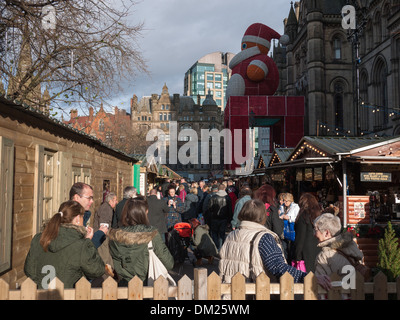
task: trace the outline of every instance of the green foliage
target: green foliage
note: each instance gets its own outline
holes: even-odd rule
[[[394,282],[399,275],[400,277],[400,249],[398,239],[394,230],[391,223],[389,221],[383,238],[379,240],[378,253],[379,257],[379,261],[377,267],[386,275],[389,282]]]

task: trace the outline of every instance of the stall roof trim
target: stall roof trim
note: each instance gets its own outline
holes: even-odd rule
[[[273,153],[271,157],[269,162],[269,166],[271,166],[273,164],[282,163],[286,162],[286,161],[294,151],[294,148],[275,148]],[[279,162],[275,162],[276,157],[278,157]]]
[[[309,143],[331,155],[339,155],[352,154],[370,149],[376,147],[380,144],[384,144],[391,143],[396,141],[400,141],[400,137],[327,137],[305,136],[298,145],[298,147],[305,142]]]

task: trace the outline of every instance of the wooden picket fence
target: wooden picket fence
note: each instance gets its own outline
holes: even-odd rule
[[[118,287],[114,279],[110,277],[104,281],[101,288],[92,288],[90,282],[83,277],[77,282],[74,289],[65,289],[62,282],[55,278],[52,289],[38,290],[36,285],[31,279],[27,278],[18,290],[10,290],[8,284],[0,278],[0,300],[116,300],[120,299],[137,300],[149,299],[158,300],[176,299],[181,300],[219,300],[228,298],[234,300],[245,300],[247,295],[254,295],[256,300],[270,300],[272,295],[278,295],[280,300],[294,300],[296,294],[296,299],[303,300],[317,300],[320,294],[327,294],[328,300],[340,300],[345,292],[353,300],[364,300],[367,293],[373,296],[373,300],[387,300],[389,294],[395,294],[395,299],[400,300],[400,278],[395,282],[387,282],[386,276],[381,272],[374,277],[373,282],[364,282],[362,275],[357,273],[356,280],[356,289],[350,289],[346,290],[341,287],[335,287],[327,293],[319,286],[313,273],[309,273],[305,278],[303,283],[294,283],[293,277],[288,273],[282,276],[279,283],[271,283],[268,277],[263,273],[258,276],[255,283],[246,283],[244,277],[239,273],[234,276],[231,284],[221,283],[221,278],[214,272],[207,276],[207,268],[195,268],[193,281],[185,275],[178,281],[177,286],[169,286],[168,281],[162,277],[156,280],[153,287],[145,286],[138,277],[133,278],[126,287]],[[341,281],[340,277],[335,274],[331,276],[331,281]]]

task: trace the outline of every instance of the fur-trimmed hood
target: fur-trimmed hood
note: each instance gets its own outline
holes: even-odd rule
[[[359,249],[357,245],[353,240],[353,235],[349,232],[344,232],[336,236],[321,242],[317,245],[324,250],[328,249],[331,250],[338,250],[344,252],[345,254],[355,258],[358,260],[361,260],[363,256],[362,252]]]
[[[149,243],[155,236],[159,231],[153,227],[149,226],[141,225],[137,225],[135,226],[124,227],[117,229],[112,229],[109,233],[109,240],[117,242],[124,245],[145,244]]]

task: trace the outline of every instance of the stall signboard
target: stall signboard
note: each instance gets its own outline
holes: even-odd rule
[[[350,224],[370,224],[370,213],[369,200],[369,196],[347,196],[347,214],[348,212],[347,223]]]
[[[392,175],[391,173],[379,172],[361,172],[360,175],[360,180],[363,182],[391,182],[392,180]]]

